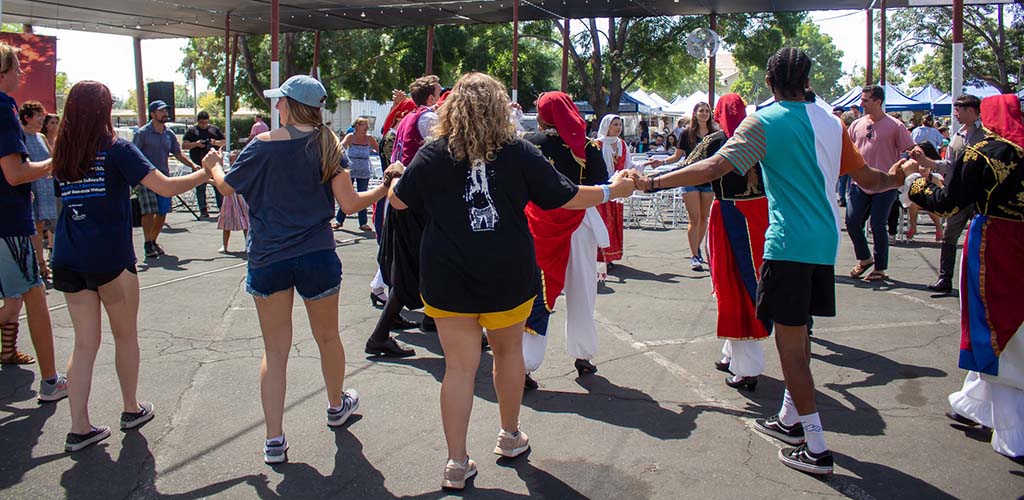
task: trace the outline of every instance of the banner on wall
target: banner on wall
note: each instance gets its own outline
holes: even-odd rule
[[[19,88],[11,94],[19,105],[28,100],[35,100],[40,102],[49,113],[57,113],[61,111],[56,109],[56,49],[57,37],[18,33],[0,33],[0,41],[20,49],[19,58],[22,76]]]

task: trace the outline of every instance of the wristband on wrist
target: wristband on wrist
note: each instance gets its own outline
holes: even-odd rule
[[[611,192],[610,190],[610,186],[606,184],[604,184],[599,186],[602,190],[603,195],[603,199],[602,203],[607,203],[610,199]]]

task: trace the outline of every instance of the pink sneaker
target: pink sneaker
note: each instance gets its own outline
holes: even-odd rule
[[[460,490],[464,489],[467,480],[473,477],[477,474],[477,470],[476,463],[471,459],[467,459],[465,464],[449,459],[444,470],[444,478],[442,482],[442,488]]]
[[[519,431],[515,435],[502,429],[499,434],[494,453],[505,457],[512,458],[516,457],[527,451],[530,447],[529,443],[529,439],[525,432]]]

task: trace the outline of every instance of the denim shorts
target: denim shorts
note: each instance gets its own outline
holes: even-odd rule
[[[33,247],[29,236],[10,236],[0,238],[0,298],[18,298],[32,288],[43,284]]]
[[[707,193],[711,193],[714,191],[710,185],[704,184],[705,185],[691,186],[685,186],[681,188],[682,193],[697,192]]]
[[[339,292],[343,265],[334,250],[323,250],[271,263],[257,268],[249,267],[246,280],[246,291],[256,297],[265,298],[277,292],[287,290],[293,287],[304,300],[318,300]]]

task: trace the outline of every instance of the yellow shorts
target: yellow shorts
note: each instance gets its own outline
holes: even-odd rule
[[[431,306],[424,301],[424,312],[426,315],[436,319],[457,317],[476,318],[479,324],[488,330],[495,330],[508,327],[524,321],[528,318],[533,308],[534,299],[531,299],[512,309],[503,311],[483,313],[467,313],[453,312],[440,309]]]

